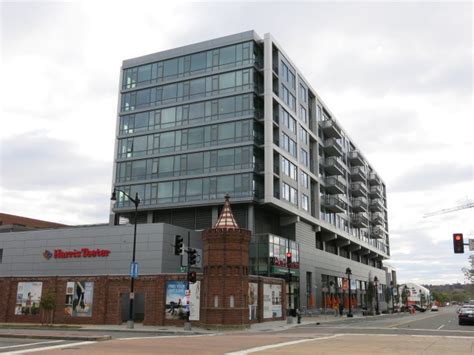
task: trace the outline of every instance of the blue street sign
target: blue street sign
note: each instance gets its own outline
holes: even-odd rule
[[[134,279],[138,278],[138,263],[136,262],[131,262],[130,267],[130,277],[134,278]]]

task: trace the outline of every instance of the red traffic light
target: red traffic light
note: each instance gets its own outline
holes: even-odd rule
[[[453,239],[454,253],[464,253],[464,249],[463,234],[461,233],[457,233],[453,234]]]
[[[292,253],[291,252],[287,252],[286,256],[288,257],[286,258],[291,258],[292,257]]]

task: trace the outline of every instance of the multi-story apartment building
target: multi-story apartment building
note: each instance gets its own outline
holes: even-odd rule
[[[196,230],[208,228],[216,221],[226,193],[230,194],[234,214],[239,226],[252,231],[251,271],[256,274],[281,275],[292,274],[294,302],[301,307],[327,307],[336,297],[346,295],[350,284],[353,300],[363,306],[368,282],[376,276],[383,284],[385,279],[382,261],[390,256],[385,184],[314,89],[270,34],[261,39],[254,30],[123,61],[121,75],[114,166],[113,186],[134,197],[137,192],[141,200],[138,210],[138,223],[164,222]],[[111,209],[111,223],[117,223],[122,216],[133,220],[135,207],[119,190],[117,202]],[[348,266],[352,271],[350,283],[345,279]],[[287,265],[286,254],[292,251],[292,263]]]

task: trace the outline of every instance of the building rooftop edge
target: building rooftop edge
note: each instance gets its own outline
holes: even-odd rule
[[[128,68],[151,62],[157,61],[202,51],[220,46],[224,46],[249,40],[261,41],[262,40],[254,30],[250,30],[234,34],[220,37],[209,40],[191,44],[154,53],[129,59],[123,60],[122,65],[122,69]]]

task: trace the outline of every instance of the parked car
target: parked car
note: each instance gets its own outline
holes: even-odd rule
[[[431,311],[438,311],[439,310],[438,306],[434,305],[431,307]]]
[[[411,306],[414,308],[416,309],[414,310],[421,312],[425,312],[426,310],[426,308],[425,307],[421,307],[418,305],[415,304]]]
[[[470,307],[463,307],[459,310],[458,317],[458,321],[459,325],[468,324],[474,324],[474,308]]]

